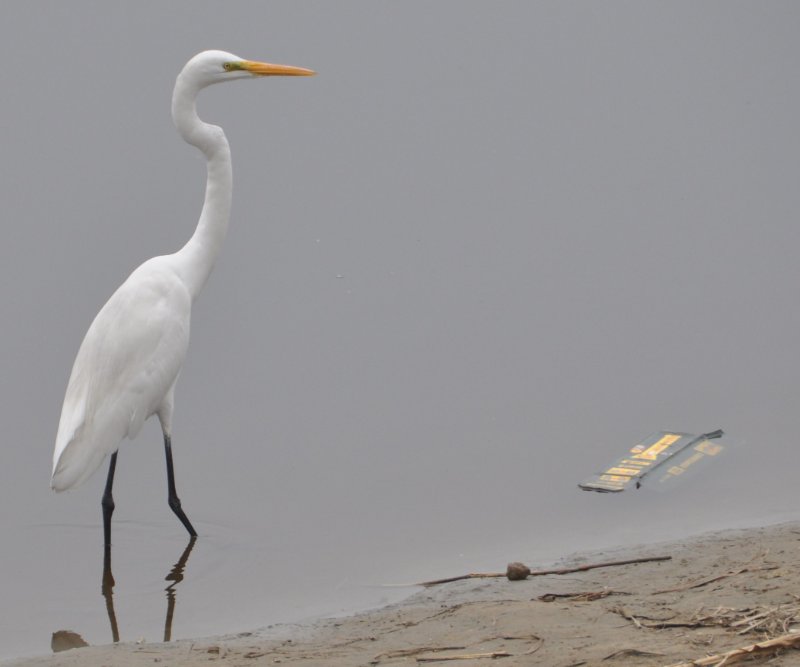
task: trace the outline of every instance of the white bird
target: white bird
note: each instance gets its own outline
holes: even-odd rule
[[[205,51],[191,58],[177,77],[172,100],[172,119],[183,139],[203,152],[207,161],[207,182],[203,208],[194,234],[182,248],[173,254],[154,257],[140,265],[114,293],[93,320],[78,351],[66,391],[55,444],[51,488],[59,492],[83,483],[111,455],[106,485],[102,500],[105,545],[110,545],[110,524],[114,507],[112,488],[118,448],[125,437],[133,439],[150,416],[158,415],[163,433],[168,477],[168,504],[192,536],[197,534],[181,506],[175,487],[171,442],[171,426],[175,386],[189,345],[191,306],[208,277],[228,229],[232,192],[232,171],[229,145],[222,128],[201,121],[196,112],[196,98],[201,89],[219,82],[275,75],[304,76],[315,74],[309,69],[251,61],[223,51]]]

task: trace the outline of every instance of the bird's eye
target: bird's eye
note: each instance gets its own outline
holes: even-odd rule
[[[231,62],[226,62],[223,64],[223,68],[227,71],[231,71],[233,67]]]

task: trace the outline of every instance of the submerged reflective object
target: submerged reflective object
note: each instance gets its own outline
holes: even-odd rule
[[[710,441],[723,437],[722,429],[701,435],[677,432],[662,431],[654,433],[638,443],[603,472],[594,475],[578,485],[582,490],[613,493],[623,491],[631,486],[640,487],[644,478],[652,474],[653,483],[659,485],[668,484],[681,476],[691,468],[695,469],[700,462],[719,455],[727,448],[723,443]]]

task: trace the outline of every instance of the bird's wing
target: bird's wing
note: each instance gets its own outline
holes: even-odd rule
[[[90,476],[108,454],[115,451],[124,437],[135,437],[145,420],[156,412],[177,378],[188,347],[191,298],[184,284],[156,258],[140,266],[113,295],[97,315],[86,335],[76,358],[66,393],[54,452],[53,489],[68,488],[80,483]]]

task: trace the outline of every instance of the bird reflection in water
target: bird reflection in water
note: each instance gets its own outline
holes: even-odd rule
[[[164,636],[163,641],[167,642],[171,640],[172,621],[176,602],[176,587],[183,579],[183,574],[191,552],[196,541],[196,536],[192,536],[184,550],[181,556],[164,580],[172,582],[165,589],[167,597],[167,611],[165,619]]]
[[[189,540],[180,557],[165,578],[169,583],[165,590],[167,601],[167,607],[165,619],[163,641],[167,642],[171,640],[172,627],[177,595],[176,587],[183,580],[185,568],[197,538],[193,535]],[[113,642],[116,643],[120,641],[119,629],[114,607],[113,590],[115,582],[111,566],[111,545],[107,543],[104,547],[103,571],[101,591],[105,601]],[[79,634],[71,631],[60,630],[53,633],[51,644],[52,652],[57,652],[88,645]]]

